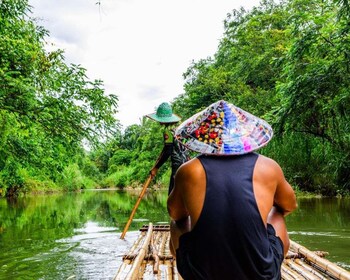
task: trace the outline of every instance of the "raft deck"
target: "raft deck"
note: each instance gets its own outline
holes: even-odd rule
[[[147,279],[151,280],[155,279],[178,280],[183,280],[178,272],[176,266],[176,259],[170,254],[169,244],[170,234],[169,225],[144,225],[140,230],[140,234],[138,238],[130,249],[128,253],[123,256],[123,262],[113,280],[126,280]],[[324,258],[325,252],[313,252],[293,241],[290,241],[291,245],[288,253],[283,262],[281,270],[282,274],[282,279],[287,280],[303,279],[312,280],[324,280],[328,279],[335,280],[350,280],[350,272],[340,267]]]

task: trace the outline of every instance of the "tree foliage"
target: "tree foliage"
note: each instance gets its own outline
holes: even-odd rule
[[[112,135],[118,130],[118,123],[114,116],[118,100],[117,96],[105,94],[101,80],[90,80],[86,75],[86,69],[78,65],[66,65],[63,50],[45,51],[45,39],[49,32],[36,24],[36,20],[30,17],[30,8],[25,0],[9,0],[0,2],[0,117],[1,121],[0,132],[1,137],[0,144],[0,183],[3,189],[19,189],[23,187],[23,180],[17,179],[20,169],[28,169],[29,173],[42,175],[54,180],[58,178],[65,167],[83,152],[82,140],[87,141],[94,145]],[[16,176],[11,174],[17,172]]]
[[[262,0],[260,4],[249,11],[242,9],[232,11],[224,21],[224,33],[214,56],[193,61],[184,74],[184,92],[173,100],[173,110],[185,119],[219,99],[225,99],[248,111],[269,121],[273,126],[275,133],[274,141],[260,152],[268,155],[280,162],[288,178],[294,185],[302,190],[331,195],[339,193],[349,193],[350,147],[349,112],[350,105],[349,48],[349,6],[347,1],[315,0],[292,0],[284,1]],[[149,152],[150,146],[143,150],[136,146],[137,154]],[[137,164],[144,159],[137,156]]]

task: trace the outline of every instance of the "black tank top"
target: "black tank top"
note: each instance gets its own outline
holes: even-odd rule
[[[206,175],[206,195],[202,211],[196,225],[191,232],[186,233],[180,237],[180,246],[177,252],[177,266],[180,273],[185,280],[201,279],[206,280],[219,279],[257,280],[264,279],[269,280],[280,279],[274,264],[274,257],[265,226],[259,212],[253,191],[252,178],[254,167],[259,154],[251,153],[246,155],[236,156],[206,156],[202,155],[198,157],[204,168]]]

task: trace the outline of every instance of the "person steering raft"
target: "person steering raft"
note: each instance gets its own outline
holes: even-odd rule
[[[170,104],[166,102],[162,102],[157,108],[156,112],[146,115],[146,117],[158,122],[164,126],[163,135],[164,145],[162,151],[153,167],[150,172],[151,176],[154,177],[161,166],[170,158],[171,160],[171,175],[168,192],[169,195],[174,186],[174,177],[177,170],[183,163],[190,159],[188,154],[188,150],[181,145],[179,143],[174,137],[174,127],[181,119],[179,116],[173,113]]]
[[[182,145],[175,139],[174,134],[174,125],[180,121],[180,117],[173,113],[170,104],[164,102],[158,106],[156,112],[147,115],[145,116],[149,118],[158,122],[162,125],[164,125],[163,137],[164,141],[164,146],[155,164],[151,170],[148,178],[144,185],[137,201],[125,226],[120,238],[124,239],[126,233],[130,225],[137,208],[141,200],[144,195],[149,184],[156,174],[159,168],[171,157],[171,175],[169,185],[168,194],[169,196],[174,186],[174,180],[175,174],[177,170],[182,164],[190,159],[189,154],[189,150]]]

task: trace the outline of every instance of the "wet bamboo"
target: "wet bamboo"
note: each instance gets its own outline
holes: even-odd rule
[[[161,280],[163,278],[164,272],[164,268],[163,270],[162,265],[159,266],[159,271],[156,275],[156,279],[159,280]]]
[[[154,176],[150,175],[144,184],[144,185],[136,203],[135,204],[130,216],[127,222],[121,235],[120,239],[124,239],[126,233],[130,225],[138,207],[149,185],[153,177]]]
[[[129,255],[132,255],[139,245],[142,239],[144,238],[144,234],[140,234],[138,238],[134,243],[130,250],[129,251]]]
[[[151,241],[152,255],[154,259],[153,272],[155,274],[157,274],[159,270],[159,257],[158,255],[159,253],[156,247],[157,243],[157,238],[158,234],[153,238],[151,238]]]
[[[349,272],[342,268],[325,259],[320,257],[311,251],[307,249],[299,244],[291,240],[290,241],[290,247],[292,248],[301,254],[304,255],[307,260],[311,262],[325,270],[328,273],[332,275],[337,279],[342,280],[350,280],[350,272]]]
[[[152,267],[151,263],[147,262],[148,261],[143,260],[140,265],[138,273],[136,274],[136,278],[134,279],[153,279],[153,276]]]
[[[169,280],[175,279],[173,277],[172,262],[170,261],[165,261],[165,263],[167,267],[166,274],[166,279]]]
[[[166,253],[166,249],[165,251],[166,245],[166,244],[168,233],[167,234],[166,232],[162,234],[160,248],[160,252],[165,255]]]
[[[299,259],[295,259],[294,262],[295,262],[306,269],[307,270],[311,273],[318,277],[321,280],[327,280],[327,278],[318,271],[316,270],[312,267],[311,266],[306,264],[306,263]]]
[[[286,277],[286,276],[295,280],[302,279],[304,279],[288,266],[285,262],[285,260],[282,264],[281,270],[282,272],[282,279],[288,279],[284,277]]]
[[[311,280],[318,280],[319,278],[308,271],[298,264],[294,262],[290,259],[286,260],[285,259],[286,264],[290,267],[297,272],[306,279]]]
[[[286,265],[282,265],[281,270],[281,275],[283,280],[294,280],[296,279],[287,273],[287,269],[288,269]]]
[[[152,237],[152,233],[153,229],[152,223],[150,223],[148,229],[144,242],[136,258],[128,275],[125,279],[126,280],[133,280],[137,279],[140,266],[142,263],[147,252],[150,241]]]

